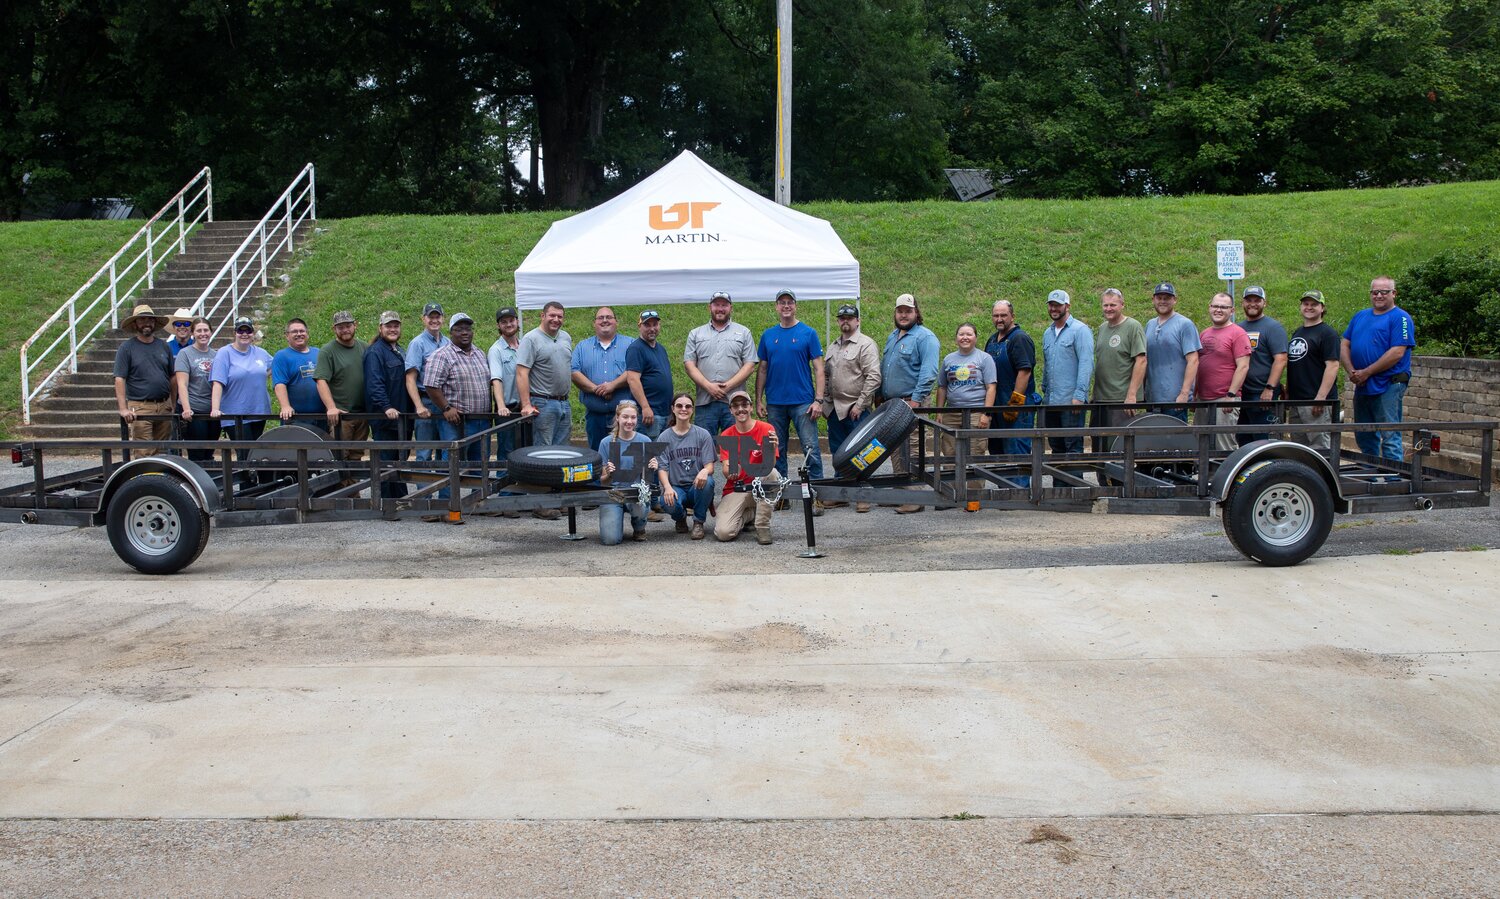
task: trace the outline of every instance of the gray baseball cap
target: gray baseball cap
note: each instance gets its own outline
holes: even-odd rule
[[[1247,297],[1255,297],[1265,301],[1266,297],[1263,287],[1253,285],[1246,288],[1242,294],[1242,298]]]
[[[448,325],[450,331],[462,323],[468,323],[472,327],[473,323],[473,319],[465,313],[461,312],[457,312],[451,316]]]
[[[1071,305],[1071,298],[1067,291],[1058,289],[1052,291],[1048,294],[1047,301],[1049,304],[1054,303],[1065,305]]]

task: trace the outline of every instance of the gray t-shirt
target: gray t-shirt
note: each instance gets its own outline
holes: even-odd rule
[[[1257,394],[1265,390],[1275,355],[1288,353],[1288,335],[1283,325],[1273,318],[1264,316],[1254,322],[1246,320],[1239,323],[1249,338],[1252,349],[1247,375],[1242,388],[1243,396],[1258,398]]]
[[[1145,326],[1147,364],[1145,402],[1156,403],[1175,402],[1182,388],[1187,366],[1186,354],[1202,350],[1198,329],[1187,317],[1174,312],[1164,325],[1159,318],[1153,317]]]
[[[132,336],[125,339],[117,351],[112,376],[124,379],[126,400],[136,402],[157,401],[170,398],[172,394],[171,384],[173,358],[165,340],[157,339],[146,343]]]
[[[702,427],[693,424],[686,435],[679,435],[670,427],[663,430],[655,441],[667,444],[667,449],[660,454],[658,465],[668,473],[669,481],[675,486],[688,486],[692,484],[698,472],[716,459],[718,454],[713,437]]]
[[[710,382],[724,382],[736,374],[747,363],[755,362],[757,358],[757,345],[750,329],[731,320],[722,331],[715,330],[710,322],[690,330],[684,349],[684,361],[692,361]],[[704,389],[697,388],[696,404],[701,406],[711,402],[712,398]]]
[[[964,354],[955,351],[944,357],[940,374],[940,384],[945,391],[945,405],[952,407],[984,407],[987,386],[996,382],[996,369],[994,359],[986,352],[976,349]]]
[[[211,410],[212,381],[210,376],[217,351],[211,347],[205,351],[200,352],[193,343],[179,351],[174,361],[175,372],[188,374],[188,391],[191,410],[194,414],[207,413]]]
[[[533,403],[540,396],[562,397],[566,399],[571,381],[572,340],[567,331],[560,330],[555,338],[548,337],[539,326],[526,333],[520,343],[515,360],[517,366],[526,366],[529,370],[529,389]]]

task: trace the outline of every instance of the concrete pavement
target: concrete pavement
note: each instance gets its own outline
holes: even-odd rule
[[[1494,552],[1318,559],[1293,569],[1260,569],[1238,563],[884,574],[701,575],[663,576],[331,580],[147,578],[0,582],[0,815],[12,817],[254,817],[274,815],[536,819],[936,817],[964,812],[992,816],[1500,810],[1500,607],[1493,600],[1500,559]]]

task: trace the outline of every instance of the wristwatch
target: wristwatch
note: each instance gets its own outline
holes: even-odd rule
[[[1240,398],[1241,394],[1238,392],[1229,392],[1225,394],[1227,398]]]

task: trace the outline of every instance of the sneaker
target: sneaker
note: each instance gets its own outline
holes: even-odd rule
[[[690,528],[685,518],[675,520],[675,532],[681,534],[685,534],[690,532]]]
[[[561,512],[557,509],[535,509],[532,513],[532,517],[543,520],[557,520],[561,518]]]
[[[518,519],[522,517],[521,513],[519,511],[511,510],[500,512],[502,518],[513,519]]]
[[[633,541],[638,542],[643,542],[647,540],[647,533],[645,529],[633,530],[632,537]]]
[[[690,539],[697,541],[705,538],[705,530],[702,522],[694,521],[690,534]]]
[[[757,544],[762,545],[768,545],[772,544],[771,532],[769,528],[755,528]]]
[[[909,514],[918,513],[924,510],[924,506],[913,504],[903,504],[896,508],[896,514]]]
[[[858,502],[855,506],[855,511],[858,513],[867,513],[870,511],[871,507],[870,503],[866,502]]]

